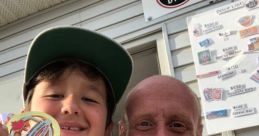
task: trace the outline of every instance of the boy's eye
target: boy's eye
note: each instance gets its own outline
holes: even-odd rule
[[[154,127],[154,123],[152,121],[144,120],[140,122],[139,122],[136,127],[136,129],[143,131],[146,131]]]
[[[168,125],[169,129],[173,131],[178,133],[182,133],[186,131],[187,127],[186,126],[183,122],[179,121],[174,121],[172,122]]]
[[[64,98],[64,95],[58,94],[51,94],[49,95],[44,96],[48,98],[57,99]]]
[[[81,99],[85,102],[89,102],[98,103],[96,100],[86,97],[82,97]]]

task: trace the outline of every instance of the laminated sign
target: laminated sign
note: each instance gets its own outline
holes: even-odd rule
[[[259,98],[259,17],[259,0],[237,0],[233,1],[227,1],[216,8],[208,10],[187,18],[188,30],[191,44],[195,67],[201,99],[207,132],[211,134],[219,133],[225,131],[234,130],[259,125]]]
[[[145,21],[152,21],[152,20],[167,14],[171,13],[175,11],[183,8],[201,1],[203,0],[142,0],[143,8],[145,19]]]

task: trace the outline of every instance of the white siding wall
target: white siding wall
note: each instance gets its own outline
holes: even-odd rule
[[[193,15],[200,12],[208,10],[213,7],[222,6],[224,2],[210,7],[207,0],[200,3],[154,20],[150,22],[145,22],[143,13],[141,0],[78,0],[44,11],[11,25],[1,28],[0,29],[0,94],[1,102],[10,103],[9,109],[6,105],[0,104],[0,112],[9,111],[15,112],[19,111],[22,103],[20,98],[21,92],[22,80],[26,54],[30,43],[37,33],[45,29],[53,26],[62,25],[69,25],[81,27],[97,31],[117,40],[123,44],[133,40],[162,30],[162,25],[166,23],[167,34],[171,51],[173,69],[175,77],[187,83],[192,88],[195,93],[199,96],[197,81],[195,76],[195,72],[188,34],[187,30],[186,17]],[[256,136],[259,131],[258,126],[253,128],[245,129],[236,131],[236,136]],[[206,130],[203,134],[206,135]]]

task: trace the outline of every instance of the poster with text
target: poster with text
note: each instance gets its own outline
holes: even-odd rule
[[[220,7],[192,16],[187,18],[189,36],[191,44],[195,67],[201,99],[206,128],[209,134],[219,133],[225,131],[240,129],[259,125],[259,53],[259,0],[237,0],[235,1]]]

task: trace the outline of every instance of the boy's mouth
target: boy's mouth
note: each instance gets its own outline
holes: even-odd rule
[[[67,132],[70,133],[76,133],[81,132],[86,130],[87,128],[86,126],[81,124],[77,122],[63,122],[59,124],[61,129],[61,131],[65,131],[67,134]]]
[[[85,130],[85,128],[79,127],[73,127],[65,126],[61,126],[62,131],[63,130],[76,131],[81,131]]]

